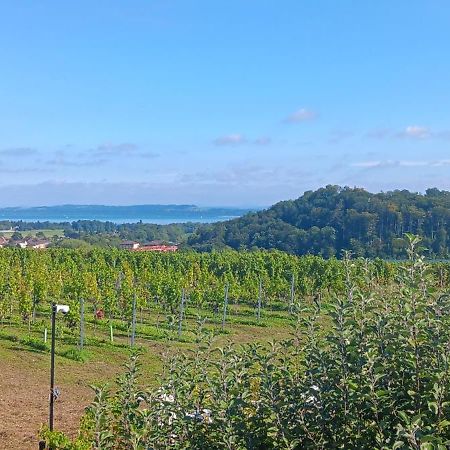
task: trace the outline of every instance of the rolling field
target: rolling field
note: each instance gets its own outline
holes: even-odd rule
[[[41,230],[34,230],[20,231],[23,237],[29,236],[34,237],[35,237],[38,232],[42,232],[45,236],[45,237],[50,239],[51,238],[55,236],[59,237],[63,237],[64,235],[64,230],[62,229],[43,229]],[[13,231],[0,231],[0,236],[2,235],[8,238],[15,232]]]

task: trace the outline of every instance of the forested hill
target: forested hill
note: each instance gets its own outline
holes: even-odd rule
[[[424,238],[424,246],[429,250],[429,256],[444,258],[449,257],[450,209],[450,192],[429,188],[424,195],[410,192],[405,190],[373,194],[359,188],[342,188],[338,186],[328,186],[315,191],[309,191],[296,200],[282,201],[268,209],[233,220],[200,227],[188,240],[189,245],[199,250],[221,249],[228,247],[236,249],[252,249],[256,248],[277,249],[296,254],[319,254],[327,257],[340,255],[343,250],[352,250],[357,256],[398,258],[405,256],[404,233],[412,233],[420,235]]]

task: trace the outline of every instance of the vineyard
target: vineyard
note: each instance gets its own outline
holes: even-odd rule
[[[419,255],[419,240],[410,236],[409,261],[400,263],[352,258],[348,253],[340,260],[309,256],[298,257],[279,252],[237,252],[157,254],[98,249],[91,251],[53,249],[46,252],[4,248],[0,253],[0,342],[17,342],[20,346],[45,355],[50,349],[45,337],[50,324],[51,302],[70,304],[70,313],[58,318],[58,356],[81,365],[98,357],[97,348],[107,348],[108,357],[134,346],[134,354],[116,388],[96,387],[94,400],[83,419],[79,437],[73,442],[62,434],[42,432],[54,448],[85,449],[209,448],[213,449],[278,448],[447,448],[450,437],[448,415],[450,411],[449,355],[450,305],[446,291],[450,278],[450,266],[445,263],[426,264]],[[150,371],[148,365],[154,342],[168,350]]]
[[[264,318],[289,320],[297,303],[305,299],[320,302],[323,297],[344,292],[346,276],[343,262],[336,259],[325,260],[315,256],[297,257],[278,252],[225,252],[206,254],[189,253],[166,254],[138,253],[115,250],[98,250],[88,251],[55,249],[39,252],[17,249],[3,249],[0,253],[0,324],[5,325],[14,320],[28,324],[29,329],[38,322],[37,317],[48,317],[51,303],[55,301],[70,304],[70,313],[63,318],[67,329],[76,333],[80,326],[80,310],[84,310],[90,318],[100,311],[98,324],[107,323],[129,329],[132,325],[134,308],[137,325],[150,325],[143,333],[155,334],[159,330],[166,330],[165,337],[175,338],[185,334],[185,339],[193,338],[187,333],[180,333],[179,327],[184,317],[196,316],[210,324],[221,324],[224,329],[226,321],[239,321],[244,324],[264,325]],[[364,277],[370,276],[373,284],[386,285],[396,276],[396,265],[379,260],[371,261],[359,259],[352,264],[352,276],[358,282],[363,282]],[[442,264],[439,268],[439,283],[445,283],[450,273],[446,265]]]

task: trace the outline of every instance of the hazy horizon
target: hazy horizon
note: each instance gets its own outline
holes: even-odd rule
[[[281,201],[286,201],[295,200],[303,196],[305,192],[316,190],[314,189],[308,189],[293,197],[280,199],[270,204],[261,205],[251,204],[210,204],[188,203],[107,203],[72,203],[34,204],[17,204],[3,205],[0,199],[0,210],[5,209],[23,208],[24,209],[48,208],[63,207],[144,207],[148,206],[171,207],[187,207],[191,206],[199,208],[213,208],[236,209],[256,209],[260,210],[269,208],[273,205]],[[436,188],[436,186],[431,185],[421,190],[411,190],[400,187],[393,189],[376,191],[367,189],[361,186],[341,186],[342,188],[346,187],[353,188],[361,188],[373,194],[383,193],[396,190],[409,190],[410,192],[417,193],[424,195],[426,190],[429,189]],[[325,185],[317,187],[319,188],[323,188],[327,186]],[[440,189],[444,190],[448,189]]]

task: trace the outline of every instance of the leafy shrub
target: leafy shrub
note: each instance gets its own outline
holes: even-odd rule
[[[70,349],[60,352],[57,354],[68,359],[75,360],[73,361],[83,362],[87,361],[89,357],[89,353],[87,351],[74,348],[70,348]]]
[[[0,339],[9,341],[13,342],[17,342],[19,339],[17,336],[7,333],[0,331]]]
[[[50,348],[48,344],[43,342],[42,340],[34,338],[30,336],[27,336],[19,340],[21,343],[34,349],[37,350],[41,351],[46,352],[50,350]]]

